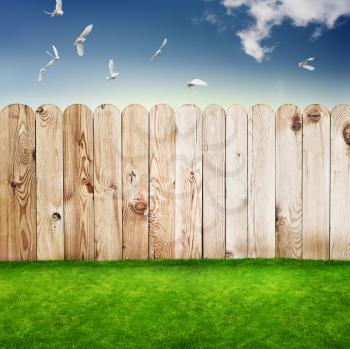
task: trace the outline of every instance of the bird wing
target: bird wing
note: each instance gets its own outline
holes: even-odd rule
[[[48,15],[52,15],[52,12],[49,12],[45,10],[43,10],[44,13]]]
[[[305,64],[304,63],[303,68],[311,71],[315,70],[316,69],[312,66]]]
[[[56,0],[56,11],[62,11],[62,0]]]
[[[204,81],[200,79],[193,79],[190,83],[194,85],[195,86],[200,86],[207,87],[208,85],[209,84]]]
[[[316,59],[313,57],[311,57],[307,59],[303,62],[308,62],[313,61]]]
[[[52,65],[53,65],[53,64],[55,61],[55,59],[53,59],[49,61],[45,66],[45,68],[47,68]]]
[[[168,40],[167,39],[166,37],[163,41],[163,42],[160,47],[159,50],[162,50],[166,45]]]
[[[56,60],[57,59],[59,59],[59,54],[57,49],[55,45],[52,45],[53,52],[54,52]]]
[[[109,68],[110,74],[111,76],[115,75],[115,68],[113,59],[110,59],[109,62]]]
[[[159,50],[158,49],[150,59],[152,61],[162,52]]]
[[[78,42],[76,45],[77,47],[77,51],[79,56],[84,56],[84,46],[83,44]]]
[[[89,35],[93,28],[93,25],[91,24],[87,26],[80,35],[79,37],[81,38],[85,38]]]
[[[44,73],[46,69],[42,68],[41,68],[39,72],[38,80],[39,82],[43,81],[43,73]]]
[[[47,51],[46,52],[50,57],[55,58],[51,53],[52,52]]]

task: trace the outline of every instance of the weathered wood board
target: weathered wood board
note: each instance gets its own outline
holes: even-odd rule
[[[43,105],[37,109],[36,116],[36,157],[37,205],[37,258],[40,260],[59,260],[64,259],[64,232],[63,197],[63,124],[62,113],[59,108],[53,105]]]
[[[331,114],[331,190],[330,244],[330,259],[350,260],[350,196],[349,192],[350,186],[350,104],[345,105],[339,105],[334,108]]]
[[[276,117],[276,256],[290,258],[301,258],[302,254],[302,167],[303,163],[302,152],[302,114],[299,108],[294,105],[283,105],[277,110]]]
[[[149,117],[147,112],[142,106],[136,105],[130,105],[122,112],[122,155],[123,177],[123,259],[148,259],[148,228],[149,174],[148,152],[149,144]]]
[[[93,118],[92,113],[85,105],[72,105],[66,109],[63,116],[64,124],[64,215],[65,259],[94,259],[94,211],[93,198],[94,194],[93,179]]]
[[[248,250],[248,240],[247,231],[248,227],[247,222],[248,206],[247,167],[247,160],[248,156],[247,151],[248,118],[247,113],[240,105],[233,105],[227,110],[226,117],[226,213],[226,258],[246,258]]]
[[[94,209],[95,231],[95,260],[117,260],[122,259],[122,186],[121,141],[121,115],[119,110],[113,105],[101,105],[94,113]]]
[[[185,105],[176,110],[176,194],[175,223],[175,254],[176,258],[186,258],[190,259],[202,257],[202,123],[201,112],[199,108],[193,105]]]
[[[329,113],[325,107],[318,105],[311,105],[305,109],[303,116],[303,252],[302,254],[304,259],[329,259],[329,232],[330,176],[330,118]]]
[[[175,135],[176,131],[174,110],[166,105],[158,105],[150,110],[150,197],[149,206],[150,204],[149,224],[149,244],[150,258],[165,258],[170,259],[175,257],[175,182],[176,178],[175,166],[176,152]]]
[[[212,105],[207,107],[203,113],[203,258],[225,258],[225,131],[226,123],[225,116],[225,112],[222,107],[216,105]]]
[[[263,105],[255,105],[250,111],[248,117],[248,257],[255,258],[260,257],[271,258],[275,256],[275,113],[269,106]]]
[[[0,116],[0,147],[1,151],[0,164],[0,198],[1,202],[0,209],[0,260],[31,260],[36,259],[36,187],[35,174],[36,170],[35,157],[35,114],[30,107],[20,104],[14,104],[8,106],[1,111]]]

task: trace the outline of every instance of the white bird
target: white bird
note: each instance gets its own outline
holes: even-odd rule
[[[87,26],[76,40],[75,43],[76,48],[77,46],[77,51],[79,56],[84,56],[84,43],[86,40],[88,35],[89,35],[93,28],[93,25],[91,24]]]
[[[38,81],[41,82],[43,81],[43,75],[46,70],[46,68],[41,68],[39,72]]]
[[[56,0],[56,6],[54,11],[53,12],[49,12],[44,10],[43,12],[46,14],[50,15],[51,17],[62,16],[64,13],[62,9],[62,0]]]
[[[159,48],[150,59],[152,61],[159,55],[161,54],[163,49],[166,45],[168,41],[167,38],[165,38],[162,43],[160,47]]]
[[[117,72],[115,71],[115,67],[113,59],[110,59],[109,62],[109,76],[105,78],[108,80],[114,80],[118,75],[119,77],[119,72]]]
[[[194,79],[192,80],[187,83],[187,87],[193,87],[197,86],[202,87],[208,87],[208,83],[202,80],[198,79]]]
[[[311,57],[299,63],[298,64],[299,68],[303,68],[311,71],[315,70],[315,68],[309,64],[311,62],[315,60],[315,58]]]
[[[47,54],[55,60],[59,60],[60,58],[58,51],[56,47],[57,46],[52,45],[53,55],[51,52],[47,51],[46,52]]]

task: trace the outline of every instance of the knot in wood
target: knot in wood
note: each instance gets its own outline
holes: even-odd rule
[[[11,181],[10,185],[13,190],[15,190],[17,186],[16,182],[12,181]]]
[[[116,185],[113,185],[109,188],[113,191],[116,191],[117,189]]]
[[[307,114],[307,116],[308,120],[313,123],[317,123],[320,119],[321,118],[321,114],[317,111],[314,111]]]
[[[138,199],[137,199],[133,201],[131,206],[132,210],[135,214],[142,215],[144,215],[147,209],[147,203]]]
[[[343,132],[343,136],[344,140],[347,145],[350,145],[350,124],[348,124],[344,127]]]
[[[301,118],[299,114],[298,114],[294,116],[293,115],[292,121],[292,125],[291,127],[294,132],[296,132],[300,131],[302,126],[301,122]]]
[[[38,114],[42,114],[44,111],[45,110],[41,107],[38,107],[36,111]]]
[[[94,194],[94,189],[93,185],[89,182],[88,183],[87,181],[86,186],[88,193],[92,194],[93,192]]]
[[[61,220],[61,215],[57,212],[56,212],[52,214],[52,217],[53,221],[57,221]]]
[[[232,257],[233,256],[233,252],[230,250],[226,250],[225,253],[226,257]]]

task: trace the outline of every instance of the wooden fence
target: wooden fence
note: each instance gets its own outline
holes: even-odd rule
[[[248,113],[236,104],[226,111],[218,105],[208,106],[203,113],[195,105],[184,105],[175,112],[168,105],[156,105],[149,113],[140,105],[130,105],[121,113],[113,105],[102,105],[93,113],[84,105],[71,105],[63,113],[54,105],[44,105],[35,112],[28,106],[18,104],[5,107],[0,113],[0,260],[94,259],[99,260],[163,258],[210,258],[281,257],[315,259],[350,259],[350,105],[338,105],[331,113],[322,105],[311,105],[303,112],[295,105],[283,105],[275,112],[267,105],[255,105]]]

